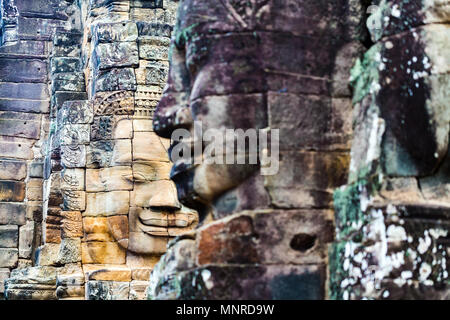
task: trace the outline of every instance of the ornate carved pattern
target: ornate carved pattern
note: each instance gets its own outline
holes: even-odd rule
[[[128,91],[120,91],[118,92],[103,92],[98,94],[94,101],[94,115],[134,115],[134,92]]]

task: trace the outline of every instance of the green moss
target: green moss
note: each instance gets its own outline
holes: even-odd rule
[[[357,60],[354,66],[351,70],[350,85],[354,88],[353,103],[358,103],[366,96],[371,92],[373,85],[379,83],[379,67],[381,60],[381,46],[382,45],[378,44],[373,46],[364,54],[363,59],[357,59]]]
[[[193,31],[199,24],[200,23],[195,23],[191,25],[190,26],[180,30],[176,30],[175,33],[175,44],[180,47],[184,46],[191,38],[197,36]]]

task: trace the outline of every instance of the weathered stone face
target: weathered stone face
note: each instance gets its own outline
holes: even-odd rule
[[[286,152],[296,149],[331,150],[348,150],[351,131],[347,119],[350,109],[349,99],[335,99],[333,95],[349,96],[349,92],[343,89],[339,83],[348,72],[360,46],[356,40],[358,35],[355,29],[360,8],[354,2],[344,2],[335,5],[345,7],[346,12],[336,12],[327,3],[308,1],[295,1],[287,3],[272,1],[248,3],[227,1],[223,3],[205,3],[193,0],[184,2],[180,6],[175,32],[171,46],[171,57],[168,83],[157,109],[154,124],[155,132],[168,139],[176,128],[186,128],[192,131],[194,121],[200,121],[204,131],[211,129],[255,129],[272,128],[281,130],[280,148],[286,161],[294,160],[297,156]],[[187,165],[180,162],[174,164],[172,179],[176,182],[180,199],[183,203],[196,207],[211,203],[225,192],[238,186],[259,170],[257,165],[236,166],[230,165]],[[299,178],[286,193],[299,192],[304,194],[308,204],[323,206],[322,200],[312,202],[311,198],[329,198],[327,205],[331,204],[331,190]],[[281,182],[275,178],[265,182],[271,193],[276,202],[288,207],[298,207],[300,202],[283,195]],[[339,176],[345,177],[347,161],[341,161],[340,165],[332,169],[340,171]],[[345,180],[331,177],[330,188],[342,184]],[[290,163],[280,169],[288,172],[293,168]],[[347,12],[352,12],[355,16],[350,18]]]

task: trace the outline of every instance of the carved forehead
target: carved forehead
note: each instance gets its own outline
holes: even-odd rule
[[[202,36],[214,34],[223,34],[231,32],[257,31],[280,32],[287,32],[297,35],[306,35],[315,37],[330,36],[337,34],[344,39],[352,31],[348,26],[359,23],[348,21],[348,12],[355,10],[359,7],[358,1],[338,0],[334,1],[312,0],[229,0],[214,1],[193,0],[185,0],[180,3],[176,28],[176,38],[179,43],[194,36]]]

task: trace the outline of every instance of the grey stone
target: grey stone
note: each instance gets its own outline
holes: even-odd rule
[[[25,179],[27,170],[26,171],[27,166],[25,161],[4,160],[0,160],[0,180],[17,180],[19,181]]]
[[[19,236],[18,231],[18,226],[16,225],[0,225],[0,247],[5,248],[17,248]]]
[[[88,281],[86,284],[86,300],[128,300],[129,294],[130,282],[100,281]]]
[[[12,268],[16,267],[16,266],[18,262],[18,249],[14,248],[0,248],[0,267],[7,267]]]
[[[11,203],[0,202],[0,224],[7,224],[24,225],[26,222],[26,206],[25,204],[21,204]]]
[[[0,58],[0,80],[7,82],[25,82],[30,83],[45,82],[47,78],[47,67],[46,63],[41,60],[33,59],[20,59]]]
[[[34,238],[35,232],[35,222],[33,221],[28,221],[25,225],[20,227],[19,234],[20,234],[19,241],[19,257],[22,258],[31,258]]]
[[[44,163],[42,162],[32,162],[29,167],[29,177],[32,178],[43,178]]]

